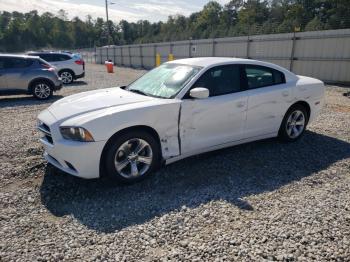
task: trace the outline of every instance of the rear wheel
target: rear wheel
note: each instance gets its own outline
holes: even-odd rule
[[[295,105],[290,108],[287,112],[282,122],[279,132],[279,137],[284,141],[288,142],[292,142],[298,140],[303,134],[306,128],[308,121],[309,117],[307,111],[304,106],[300,105]]]
[[[39,81],[34,84],[32,89],[32,93],[34,97],[40,100],[45,100],[50,98],[53,94],[53,89],[50,84],[45,81]]]
[[[130,184],[142,180],[147,177],[159,166],[160,160],[160,151],[158,142],[153,136],[146,132],[140,131],[131,131],[131,132],[123,134],[118,137],[111,142],[106,152],[105,161],[106,172],[108,177],[124,183]]]
[[[71,84],[73,82],[74,78],[74,76],[72,72],[68,70],[64,70],[60,72],[60,76],[62,80],[62,83],[65,84]]]

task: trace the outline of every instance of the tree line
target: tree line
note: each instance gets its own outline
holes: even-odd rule
[[[158,22],[152,23],[146,20],[141,20],[137,22],[130,22],[123,20],[117,23],[110,21],[106,22],[103,18],[93,19],[88,15],[84,21],[77,17],[68,20],[66,11],[60,10],[57,15],[47,12],[40,15],[36,10],[26,13],[0,11],[0,52],[18,52],[27,50],[49,48],[70,49],[109,45],[136,44],[143,43],[221,37],[292,32],[294,30],[307,31],[331,29],[350,28],[350,0],[232,0],[223,6],[213,0],[205,5],[201,11],[193,13],[187,17],[182,15],[169,16],[166,22]],[[111,17],[111,21],[118,19]]]

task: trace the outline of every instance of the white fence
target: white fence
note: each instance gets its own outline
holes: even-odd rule
[[[95,59],[96,63],[102,63],[106,60],[111,60],[117,65],[124,66],[150,68],[154,68],[156,54],[160,54],[162,63],[168,60],[168,54],[173,54],[176,59],[191,57],[204,57],[208,56],[249,58],[271,62],[282,66],[289,69],[297,74],[315,77],[323,80],[327,82],[350,83],[350,29],[342,29],[340,30],[330,30],[281,34],[261,35],[237,37],[196,40],[156,43],[136,45],[115,46],[96,48]]]

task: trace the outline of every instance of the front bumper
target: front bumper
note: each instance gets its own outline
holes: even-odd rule
[[[63,86],[62,83],[59,83],[55,85],[54,90],[54,91],[58,91],[58,90],[62,89]]]
[[[55,117],[48,110],[44,110],[39,116],[38,119],[40,122],[38,128],[43,135],[40,141],[43,145],[45,150],[44,157],[50,163],[61,170],[74,176],[91,179],[100,177],[100,160],[104,146],[107,141],[87,142],[80,142],[67,140],[62,137],[59,130],[59,123]]]
[[[74,176],[90,179],[100,177],[100,159],[104,145],[104,141],[94,142],[88,142],[60,141],[61,142],[56,141],[52,144],[44,137],[39,140],[44,146],[45,150],[44,154],[44,158],[51,164],[65,172]]]
[[[40,139],[41,143],[43,144],[45,149],[44,158],[50,163],[61,170],[71,175],[87,179],[99,178],[100,176],[99,171],[100,173],[100,159],[104,145],[104,141],[100,142],[91,142],[87,143],[70,141],[55,141],[52,145],[45,137]]]

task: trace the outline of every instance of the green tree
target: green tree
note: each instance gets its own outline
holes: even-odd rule
[[[39,15],[37,11],[33,11],[25,13],[15,12],[0,12],[0,52],[17,52],[30,49],[51,48],[60,48],[65,49],[107,45],[112,43],[118,45],[125,44],[183,40],[204,38],[223,37],[253,34],[262,34],[292,32],[296,26],[302,30],[314,30],[350,28],[350,0],[232,0],[223,6],[215,1],[211,1],[205,5],[201,11],[193,13],[187,17],[181,15],[169,16],[166,22],[151,23],[145,20],[130,22],[123,20],[118,23],[112,22],[113,16],[108,24],[101,18],[94,19],[88,15],[84,22],[79,18],[68,19],[68,14],[65,10],[61,10],[55,15],[48,12]]]

